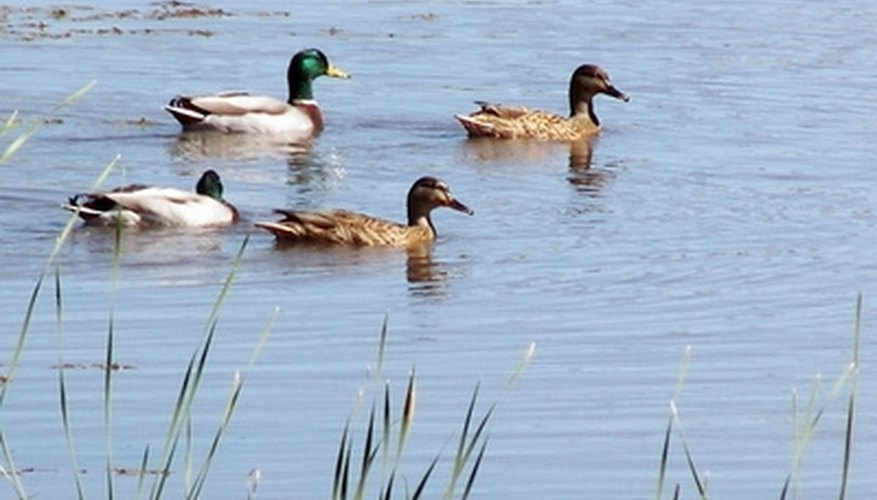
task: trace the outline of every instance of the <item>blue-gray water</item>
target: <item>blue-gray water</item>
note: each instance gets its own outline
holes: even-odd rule
[[[386,376],[398,403],[411,366],[419,382],[417,416],[403,471],[412,485],[439,450],[449,456],[473,387],[482,381],[482,408],[503,397],[489,426],[490,442],[473,494],[475,498],[647,498],[654,495],[661,447],[680,360],[686,345],[694,352],[679,406],[688,444],[714,498],[777,498],[792,459],[792,390],[804,408],[817,375],[825,396],[850,359],[855,297],[864,294],[862,365],[853,447],[850,499],[877,494],[877,479],[869,471],[877,459],[873,310],[877,289],[875,190],[875,4],[871,2],[479,2],[266,2],[257,8],[216,0],[227,16],[160,20],[149,17],[155,3],[122,1],[54,20],[46,9],[7,12],[0,33],[1,113],[33,120],[92,79],[99,83],[84,99],[60,111],[0,172],[0,323],[5,360],[11,355],[31,290],[68,215],[58,207],[70,194],[85,190],[117,153],[122,159],[106,184],[151,183],[189,188],[206,167],[218,170],[246,221],[228,231],[158,231],[125,233],[116,292],[112,284],[112,232],[77,227],[59,256],[63,294],[63,336],[57,334],[50,278],[40,298],[19,370],[2,406],[3,432],[28,489],[37,498],[72,498],[75,492],[58,406],[57,363],[66,361],[75,444],[90,496],[102,497],[106,447],[100,370],[78,367],[104,361],[109,313],[114,317],[116,361],[135,367],[115,375],[112,442],[115,465],[135,469],[147,443],[157,456],[184,365],[201,341],[205,321],[245,235],[252,238],[223,309],[194,423],[200,458],[221,415],[234,370],[245,371],[244,393],[207,482],[204,498],[244,498],[248,471],[261,469],[260,499],[328,496],[337,442],[376,353],[380,323],[389,314]],[[184,135],[161,107],[175,93],[243,89],[283,96],[285,67],[293,51],[317,45],[354,79],[316,81],[315,94],[323,107],[328,128],[308,150],[283,151],[201,135]],[[349,208],[401,220],[406,188],[424,173],[442,177],[477,214],[435,213],[440,236],[429,256],[409,258],[403,251],[280,250],[249,222],[270,217],[272,207]],[[452,118],[480,98],[565,112],[568,74],[583,62],[600,63],[631,102],[598,98],[597,110],[606,128],[591,148],[589,170],[566,146],[469,142]],[[842,463],[845,396],[830,403],[804,460],[799,492],[808,499],[836,496]],[[674,438],[668,483],[681,483],[684,498],[696,497],[679,440]],[[534,361],[505,397],[503,385],[529,343],[538,344]],[[273,331],[255,366],[248,368],[249,356],[276,308]],[[133,496],[136,478],[116,477],[119,496]],[[450,464],[442,462],[433,480],[437,496]],[[172,485],[179,492],[182,464],[178,461]],[[107,14],[137,9],[123,18]]]

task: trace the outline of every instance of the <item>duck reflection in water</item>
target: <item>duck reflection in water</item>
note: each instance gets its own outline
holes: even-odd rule
[[[592,195],[596,194],[611,181],[612,175],[610,170],[592,166],[593,153],[600,136],[590,136],[566,143],[560,142],[549,142],[526,139],[513,140],[488,138],[471,138],[462,143],[464,157],[471,161],[494,164],[499,163],[513,165],[541,166],[551,162],[561,154],[568,154],[568,181],[577,191]]]
[[[598,137],[591,137],[571,143],[569,147],[569,174],[567,179],[580,193],[591,195],[597,195],[613,178],[612,172],[604,167],[592,167],[592,156]]]
[[[432,254],[432,247],[428,245],[416,245],[407,248],[406,277],[409,287],[409,291],[412,295],[420,297],[441,297],[447,295],[447,285],[449,274],[442,264],[434,261]]]
[[[313,138],[307,135],[296,136],[288,134],[230,134],[209,130],[198,130],[180,132],[171,147],[171,153],[173,157],[189,160],[216,159],[224,159],[243,160],[269,158],[294,158],[310,154],[313,143]]]

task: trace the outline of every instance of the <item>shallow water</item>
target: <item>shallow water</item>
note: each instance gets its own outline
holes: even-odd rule
[[[40,297],[19,372],[4,401],[3,431],[33,496],[70,498],[75,492],[59,417],[57,364],[65,361],[79,462],[92,496],[104,489],[105,448],[101,371],[90,365],[104,362],[108,319],[113,312],[116,361],[132,367],[116,373],[112,438],[115,465],[135,469],[147,443],[157,454],[185,364],[201,342],[206,320],[245,236],[251,237],[221,316],[194,422],[202,454],[220,417],[234,370],[246,372],[243,396],[207,482],[204,498],[244,498],[247,472],[261,469],[260,498],[321,495],[329,491],[337,440],[375,357],[381,321],[390,317],[386,372],[398,403],[411,366],[418,376],[418,414],[403,473],[414,482],[460,425],[471,391],[480,380],[483,406],[503,397],[490,425],[490,444],[473,493],[478,498],[641,498],[653,495],[663,437],[680,359],[687,345],[694,351],[680,406],[688,444],[715,498],[778,496],[792,457],[791,393],[803,408],[818,373],[825,393],[849,361],[855,297],[864,294],[862,361],[849,498],[873,497],[877,481],[866,469],[877,460],[872,299],[877,293],[874,145],[874,3],[859,1],[819,4],[785,1],[710,5],[697,2],[448,2],[428,7],[404,2],[266,2],[259,9],[213,1],[227,16],[157,20],[149,15],[157,6],[127,0],[69,16],[137,11],[127,16],[98,15],[89,21],[53,20],[46,10],[7,13],[0,43],[4,86],[0,117],[18,109],[25,121],[44,114],[71,92],[95,78],[99,85],[81,101],[60,111],[0,172],[0,255],[3,265],[0,307],[4,343],[12,350],[32,288],[67,217],[58,204],[88,187],[116,153],[122,158],[106,184],[151,183],[189,188],[205,168],[217,169],[246,222],[226,231],[147,231],[126,233],[114,292],[112,231],[76,228],[60,255],[64,334],[57,335],[51,278]],[[308,146],[277,148],[239,138],[184,133],[160,108],[173,94],[240,88],[283,96],[283,71],[292,52],[315,45],[354,77],[348,81],[321,79],[314,85],[328,124],[324,134]],[[405,191],[424,173],[441,177],[477,214],[435,213],[440,237],[429,253],[280,248],[248,222],[272,217],[273,207],[344,207],[402,220]],[[467,140],[452,118],[481,98],[565,112],[568,74],[583,61],[602,64],[631,102],[598,98],[597,109],[606,129],[588,148]],[[837,494],[846,408],[843,396],[829,406],[803,465],[801,496],[819,498]],[[674,441],[668,482],[681,484],[684,498],[696,496],[679,441]],[[530,341],[537,344],[536,358],[506,396],[502,386]],[[272,334],[254,367],[249,356],[276,309]],[[118,492],[134,492],[136,478],[116,477]],[[448,465],[434,478],[437,493]]]

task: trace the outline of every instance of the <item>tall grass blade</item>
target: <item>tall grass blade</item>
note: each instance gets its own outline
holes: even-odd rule
[[[114,357],[113,356],[114,320],[112,312],[109,321],[105,364],[104,383],[104,417],[106,448],[106,469],[107,495],[110,500],[114,499],[114,479],[113,456],[112,425],[112,392],[113,370]]]
[[[29,127],[10,143],[0,155],[0,164],[5,163],[11,157],[40,129],[45,125],[47,118],[55,113],[62,108],[71,104],[82,97],[96,85],[97,81],[92,81],[63,100],[60,104],[56,105],[48,115]],[[11,128],[11,122],[7,121],[7,128]]]
[[[344,461],[342,465],[341,481],[339,491],[339,500],[346,500],[348,495],[350,472],[350,464],[352,456],[352,449],[353,443],[352,439],[348,439],[346,448]]]
[[[12,112],[5,122],[0,127],[0,139],[6,135],[17,125],[19,112],[17,110]]]
[[[468,498],[473,486],[479,469],[483,459],[487,444],[486,438],[483,442],[476,459],[474,463],[462,495],[461,500],[465,500]]]
[[[704,480],[703,481],[694,461],[692,454],[685,438],[680,415],[674,401],[671,405],[671,409],[676,425],[676,430],[681,442],[689,469],[698,491],[699,496],[703,500],[707,500],[707,492]]]
[[[56,330],[59,346],[59,351],[63,352],[63,307],[61,287],[60,267],[56,266],[54,271],[55,297],[55,310]]]
[[[200,498],[201,493],[207,477],[208,472],[219,446],[221,439],[227,430],[241,393],[243,382],[240,372],[236,372],[232,384],[228,401],[220,423],[215,433],[207,455],[195,479],[193,488],[186,497],[189,500]]]
[[[535,342],[530,343],[523,356],[516,366],[512,374],[506,382],[506,388],[510,388],[525,370],[534,357],[536,346]]]
[[[430,465],[422,477],[415,489],[413,494],[409,500],[418,500],[421,496],[429,479],[437,464],[440,457],[440,455],[436,455],[432,461]]]
[[[229,272],[218,296],[214,303],[213,307],[206,323],[208,330],[216,323],[221,308],[228,294],[232,284],[243,261],[243,256],[251,236],[247,235],[244,239],[236,255]]]
[[[397,464],[401,458],[403,451],[408,439],[414,419],[416,403],[416,394],[415,371],[413,367],[409,373],[404,404],[402,417],[398,439],[396,460]]]
[[[851,364],[852,376],[847,411],[847,416],[845,432],[844,453],[841,484],[839,494],[839,500],[846,500],[851,460],[851,452],[855,412],[857,388],[859,373],[859,353],[861,333],[861,320],[863,301],[861,293],[857,296],[855,311],[853,349],[852,347]]]
[[[369,471],[375,457],[373,447],[376,409],[374,403],[370,412],[369,421],[366,434],[366,439],[363,447],[361,468],[356,490],[353,498],[356,500],[362,500],[364,493]]]
[[[386,471],[389,464],[389,459],[388,455],[390,447],[391,437],[391,400],[390,395],[389,382],[385,382],[384,389],[384,399],[382,425],[382,440],[383,444],[382,449],[383,455],[382,460],[384,468],[384,475],[386,475]]]
[[[138,472],[137,485],[135,499],[138,500],[141,498],[144,491],[145,481],[149,460],[149,455],[150,449],[148,444],[144,449],[140,465]]]
[[[780,500],[785,500],[789,492],[790,487],[792,478],[791,479],[791,474],[789,474],[784,482],[780,495]]]
[[[32,319],[35,306],[40,291],[44,276],[41,274],[37,280],[28,303],[24,319],[11,358],[8,363],[8,368],[0,392],[0,407],[2,407],[8,389],[14,380],[16,371],[19,364],[29,329],[30,323]]]
[[[80,500],[85,500],[85,492],[80,470],[77,459],[68,405],[66,385],[63,364],[59,368],[59,386],[60,402],[64,431],[72,466],[77,494],[77,498]]]
[[[379,497],[382,500],[391,500],[392,496],[392,492],[395,479],[395,471],[389,477],[385,488],[383,492]],[[416,499],[415,496],[412,500]]]
[[[332,496],[333,500],[338,500],[342,497],[340,495],[342,480],[343,482],[344,465],[346,458],[347,443],[349,438],[350,426],[350,421],[348,420],[344,428],[336,459],[335,472],[333,482]]]
[[[263,329],[260,333],[256,344],[247,365],[248,369],[253,367],[260,355],[264,347],[265,346],[279,314],[279,308],[275,307],[271,316]]]
[[[656,499],[661,500],[665,484],[669,461],[669,456],[670,440],[672,433],[674,421],[678,421],[677,405],[682,393],[689,369],[692,353],[692,347],[689,345],[684,349],[677,372],[677,378],[670,404],[670,413],[663,443],[656,488]]]
[[[177,442],[176,436],[178,431],[179,424],[184,417],[184,407],[187,396],[195,368],[197,353],[194,353],[190,359],[186,369],[184,375],[165,438],[158,469],[159,473],[157,480],[153,482],[153,486],[151,490],[149,498],[155,500],[161,498],[167,475],[169,474],[175,451]]]
[[[2,473],[11,484],[14,491],[19,500],[27,500],[31,498],[26,492],[25,488],[21,480],[21,475],[16,466],[10,449],[9,448],[6,438],[1,425],[0,428],[0,448],[2,451],[8,470]]]
[[[243,255],[249,240],[248,235],[242,243],[220,292],[212,308],[205,326],[205,337],[200,350],[200,357],[197,352],[191,359],[184,376],[183,381],[165,438],[164,450],[161,456],[161,464],[157,480],[153,486],[150,498],[156,500],[161,497],[179,439],[183,424],[190,419],[194,402],[206,364],[216,329],[220,310],[243,259]]]
[[[659,468],[656,492],[656,499],[661,500],[663,493],[664,486],[668,466],[668,462],[670,445],[670,441],[673,425],[673,419],[672,415],[668,419],[668,423],[665,432]]]
[[[388,330],[388,319],[389,315],[385,313],[380,332],[379,344],[378,348],[377,361],[375,375],[377,377],[382,373]]]
[[[465,417],[456,453],[449,483],[443,498],[447,500],[452,499],[456,488],[456,484],[462,472],[465,462],[465,457],[468,433],[470,428],[478,393],[480,388],[480,382],[474,389]]]
[[[844,454],[842,470],[842,476],[839,495],[840,500],[846,499],[851,461],[851,452],[853,429],[856,401],[855,388],[852,388],[850,394],[848,404],[845,433],[844,450]]]
[[[183,465],[183,488],[186,492],[190,491],[193,483],[193,477],[194,433],[194,426],[192,417],[190,415],[186,418],[184,427],[185,431],[184,436]]]

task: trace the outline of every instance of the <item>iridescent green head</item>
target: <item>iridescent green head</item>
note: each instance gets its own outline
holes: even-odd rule
[[[324,53],[318,49],[312,48],[303,50],[295,54],[289,64],[287,77],[289,88],[289,100],[290,104],[297,100],[313,100],[312,82],[316,77],[327,76],[335,78],[349,78],[350,76],[345,72],[332,65]]]
[[[219,176],[215,171],[211,169],[204,172],[196,185],[196,191],[198,194],[211,197],[219,201],[223,201],[223,186]]]

